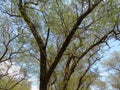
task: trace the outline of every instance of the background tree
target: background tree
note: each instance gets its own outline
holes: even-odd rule
[[[25,82],[22,80],[25,80],[27,76],[27,73],[23,67],[18,66],[18,63],[17,65],[16,61],[19,57],[21,53],[23,53],[27,51],[27,49],[23,49],[24,47],[24,43],[19,40],[22,35],[23,35],[22,30],[22,28],[20,32],[15,32],[16,28],[17,27],[14,27],[12,22],[15,21],[11,19],[7,16],[3,14],[0,18],[1,19],[3,19],[0,22],[0,39],[1,37],[0,42],[0,90],[12,90],[10,89],[16,88],[17,85],[21,83],[25,85],[26,82],[26,88],[28,88],[27,85],[28,87],[26,80]],[[27,89],[29,90],[31,88]],[[19,29],[21,28],[17,28],[18,29]]]

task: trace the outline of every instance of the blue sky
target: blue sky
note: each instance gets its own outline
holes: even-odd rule
[[[120,49],[120,41],[117,40],[113,38],[114,39],[109,40],[108,43],[110,47],[109,49],[108,46],[106,46],[102,49],[105,49],[105,52],[103,54],[104,58],[102,59],[110,58],[111,55],[116,51],[118,51],[119,53]]]

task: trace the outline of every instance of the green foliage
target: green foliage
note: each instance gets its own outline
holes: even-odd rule
[[[30,86],[30,83],[27,82],[26,80],[21,81],[19,84],[18,84],[14,87],[13,87],[18,81],[17,79],[13,79],[9,77],[4,77],[4,78],[0,79],[0,90],[10,89],[10,90],[31,90],[31,86]],[[11,88],[12,86],[13,88]],[[11,89],[10,89],[11,88]]]
[[[101,89],[105,89],[106,83],[102,82],[99,78],[99,74],[95,69],[96,63],[93,63],[99,61],[100,56],[98,50],[99,52],[102,47],[103,49],[102,43],[107,42],[108,39],[110,35],[114,35],[112,34],[106,36],[105,40],[101,41],[97,46],[96,43],[104,36],[110,31],[111,31],[116,23],[119,23],[119,17],[118,17],[120,10],[119,4],[119,0],[104,0],[86,17],[85,17],[78,27],[77,26],[76,32],[73,36],[69,45],[65,51],[49,82],[50,85],[57,77],[56,81],[53,85],[53,87],[56,86],[58,90],[62,90],[63,89],[63,85],[64,79],[66,72],[68,72],[68,74],[72,73],[68,81],[67,89],[70,90],[75,90],[77,87],[79,82],[80,82],[82,82],[80,86],[80,90],[91,90],[93,85],[94,87]],[[79,18],[79,16],[83,15],[87,10],[91,9],[92,5],[98,1],[100,0],[68,0],[70,1],[62,0],[23,0],[22,4],[24,11],[28,16],[27,18],[31,18],[30,19],[34,27],[42,38],[44,44],[46,43],[47,37],[48,36],[48,41],[45,49],[47,54],[46,57],[47,59],[46,64],[47,62],[47,67],[48,71],[49,69],[52,64],[66,38],[75,24],[76,22]],[[2,22],[0,30],[0,35],[3,39],[2,35],[5,33],[5,42],[9,40],[9,36],[15,36],[16,34],[20,34],[11,44],[8,49],[9,51],[4,58],[6,58],[11,52],[16,50],[20,48],[19,52],[12,56],[14,56],[13,62],[18,63],[16,64],[26,69],[28,73],[28,76],[34,76],[39,77],[37,76],[41,73],[39,69],[41,69],[40,63],[41,65],[40,55],[41,51],[40,53],[38,46],[34,37],[30,31],[30,27],[27,26],[29,26],[23,19],[19,10],[18,5],[20,0],[12,0],[7,3],[6,2],[3,6],[1,5],[1,13],[5,13],[5,16],[9,19],[2,20],[8,23],[9,20],[9,27],[7,27],[8,25]],[[25,81],[16,86],[13,90],[25,90],[23,89],[29,90],[29,84]],[[8,79],[1,79],[1,86],[3,86],[5,82],[8,82]],[[4,29],[6,29],[6,27],[15,33],[12,33],[4,32]],[[0,41],[0,48],[3,52],[4,51],[2,45],[4,44],[3,41]],[[118,63],[113,63],[113,61],[109,61],[109,65],[114,66],[118,65],[116,64]],[[71,58],[70,62],[68,66],[68,71],[65,71],[65,70],[70,57]],[[49,36],[48,33],[48,29],[50,29],[50,31]],[[116,77],[111,77],[115,80],[116,80]],[[17,81],[13,80],[13,84]],[[27,86],[25,88],[20,86],[25,86],[23,85]],[[16,17],[11,17],[11,14]],[[92,44],[95,47],[91,48]],[[80,81],[79,80],[82,78],[82,80]],[[6,4],[10,3],[10,5]],[[20,17],[16,16],[19,15]],[[91,3],[88,2],[91,1]],[[91,4],[91,6],[88,5]],[[22,46],[22,48],[19,47]],[[16,54],[17,57],[15,57]],[[4,2],[3,0],[2,3]]]

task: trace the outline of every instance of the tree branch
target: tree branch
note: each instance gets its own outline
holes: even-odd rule
[[[94,9],[97,5],[98,7],[98,5],[101,1],[102,0],[99,1],[92,6],[92,8],[88,8],[88,10],[80,16],[74,25],[71,31],[67,37],[66,38],[66,39],[63,44],[60,50],[55,58],[55,59],[50,68],[48,72],[47,78],[48,82],[49,80],[51,76],[51,75],[59,62],[62,56],[69,44],[73,36],[77,30],[79,26],[85,17],[89,15]]]
[[[109,34],[113,33],[113,29],[110,31],[105,35],[97,42],[90,46],[89,47],[88,49],[87,49],[79,56],[77,61],[74,61],[74,62],[69,70],[69,75],[67,77],[68,81],[69,80],[75,69],[79,61],[92,49],[98,45],[104,42],[107,38]],[[67,85],[66,84],[66,86],[67,86]]]
[[[45,49],[46,49],[48,42],[50,32],[50,28],[48,28],[47,36],[45,44]]]

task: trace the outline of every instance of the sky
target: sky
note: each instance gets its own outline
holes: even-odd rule
[[[109,39],[108,43],[110,47],[109,49],[108,46],[106,46],[102,49],[105,49],[105,52],[103,54],[104,58],[102,59],[105,59],[109,57],[111,57],[109,56],[113,54],[113,52],[118,51],[119,53],[120,49],[120,41],[116,40],[114,38],[110,40]]]
[[[102,65],[106,60],[113,58],[113,53],[116,52],[120,52],[120,41],[113,39],[112,39],[108,41],[108,45],[109,43],[110,48],[107,46],[106,46],[103,48],[104,52],[102,53],[103,57],[101,60],[100,64],[102,64],[98,66],[101,66],[99,68],[101,72],[101,74],[99,75],[103,76],[107,75],[107,73]]]

